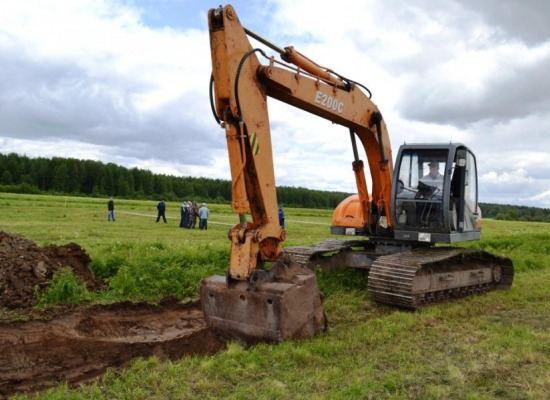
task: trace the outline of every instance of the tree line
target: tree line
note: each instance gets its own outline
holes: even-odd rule
[[[489,203],[480,203],[483,218],[490,218],[500,220],[536,221],[546,222],[550,222],[550,209],[534,207],[524,206],[505,205]]]
[[[19,193],[43,193],[100,196],[115,196],[123,198],[144,199],[163,199],[171,201],[192,200],[224,203],[231,202],[231,182],[227,180],[206,178],[178,177],[161,174],[154,174],[150,171],[136,168],[130,169],[111,163],[70,158],[32,158],[14,153],[6,154],[0,153],[0,191]],[[278,201],[286,206],[295,207],[332,209],[350,193],[314,190],[303,188],[281,186],[277,188]],[[522,206],[481,203],[483,217],[495,219],[550,222],[550,209]]]
[[[224,203],[231,202],[231,182],[227,180],[199,177],[179,177],[161,174],[155,174],[147,170],[136,168],[127,168],[111,163],[104,163],[97,161],[55,157],[51,158],[32,158],[14,153],[0,154],[0,191],[20,193],[41,193],[100,196],[114,196],[122,198],[143,199],[164,199],[170,201],[192,200]],[[349,194],[341,192],[332,192],[282,186],[277,188],[278,201],[286,206],[293,207],[320,208],[333,208]]]

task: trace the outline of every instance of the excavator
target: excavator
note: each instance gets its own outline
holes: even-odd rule
[[[231,4],[209,10],[208,17],[212,65],[210,99],[212,111],[218,125],[225,131],[232,184],[232,209],[239,217],[239,222],[230,229],[228,235],[231,245],[229,267],[226,274],[205,278],[201,285],[200,298],[206,322],[218,335],[251,343],[260,341],[275,342],[312,336],[326,330],[328,324],[314,270],[320,268],[353,267],[368,270],[368,291],[376,302],[411,309],[472,294],[511,287],[514,273],[511,260],[481,250],[453,247],[448,244],[481,239],[481,214],[478,204],[478,187],[476,157],[468,147],[459,143],[437,144],[405,144],[400,146],[394,166],[388,131],[384,120],[367,87],[311,60],[291,46],[281,48],[244,27]],[[287,233],[279,224],[275,179],[267,101],[268,96],[348,128],[353,156],[352,167],[358,192],[343,200],[334,210],[330,233],[347,236],[345,240],[327,240],[316,245],[282,248]],[[368,189],[364,163],[360,160],[357,142],[361,143],[367,158],[373,188]],[[276,52],[281,59],[270,56],[260,47],[253,47],[250,38]]]

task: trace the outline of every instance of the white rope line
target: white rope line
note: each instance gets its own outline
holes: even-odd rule
[[[323,222],[306,221],[290,220],[285,219],[285,222],[300,223],[307,224],[320,225],[325,226],[329,226],[331,225]]]
[[[323,222],[308,221],[304,221],[289,219],[285,219],[285,222],[300,223],[309,224],[326,226],[330,226],[330,224]],[[225,215],[222,217],[233,218],[234,218],[234,215]]]
[[[130,215],[147,217],[156,218],[157,216],[158,215],[151,214],[137,213],[133,212],[117,211],[117,213],[122,214]],[[236,224],[234,224],[226,223],[213,221],[209,219],[207,224],[214,224],[228,226],[232,226]],[[178,219],[175,217],[171,217],[167,215],[166,216],[167,219]]]
[[[297,223],[317,225],[326,226],[330,226],[330,224],[320,222],[308,221],[291,220],[285,219],[285,222]],[[130,215],[146,217],[156,218],[156,215],[152,214],[147,214],[134,212],[120,211],[116,211],[116,213]],[[213,221],[209,219],[208,223],[227,226],[233,226],[238,222],[232,223],[228,223]],[[167,219],[177,219],[177,217],[166,216]]]

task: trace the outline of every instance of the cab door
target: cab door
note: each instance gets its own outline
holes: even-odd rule
[[[460,232],[480,231],[479,222],[478,194],[477,171],[476,159],[472,152],[468,149],[464,147],[457,150],[454,162],[453,176],[451,182],[450,201],[452,218],[451,229]]]

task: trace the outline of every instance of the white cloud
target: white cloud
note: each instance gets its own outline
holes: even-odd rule
[[[107,145],[117,147],[121,154],[131,157],[165,159],[172,162],[207,163],[213,160],[212,154],[200,152],[203,147],[222,148],[213,139],[213,131],[206,128],[205,119],[210,117],[207,92],[210,64],[207,32],[193,29],[178,31],[169,28],[153,29],[143,25],[136,10],[116,2],[101,0],[52,0],[47,3],[10,1],[3,4],[5,10],[0,17],[0,58],[2,62],[0,69],[0,133],[4,136],[22,139],[49,139],[55,141],[68,139],[96,146]]]
[[[474,150],[478,160],[481,200],[549,206],[544,194],[550,189],[550,168],[545,164],[550,155],[550,82],[546,77],[550,62],[550,32],[544,18],[546,5],[532,1],[525,7],[491,1],[480,4],[468,0],[364,1],[341,0],[336,7],[312,7],[310,0],[271,0],[265,5],[257,1],[254,8],[243,4],[243,23],[281,46],[291,44],[316,61],[368,86],[385,118],[395,153],[402,142],[463,142]],[[0,152],[15,151],[35,156],[68,155],[151,169],[156,172],[229,178],[224,132],[213,123],[207,93],[211,64],[205,15],[203,28],[161,28],[145,24],[147,8],[138,9],[139,1],[79,0],[17,1],[4,1],[0,22],[0,138]],[[277,183],[321,189],[354,191],[352,156],[348,130],[273,100],[269,102]],[[527,24],[506,15],[508,6],[534,23]],[[154,15],[158,23],[163,15]]]
[[[550,189],[525,199],[526,200],[531,201],[542,202],[545,206],[550,207]]]
[[[528,176],[526,170],[522,169],[518,169],[518,170],[511,173],[509,172],[505,172],[499,173],[495,171],[491,171],[480,176],[479,178],[482,183],[497,185],[504,185],[514,183],[530,183],[534,180]]]
[[[334,9],[311,7],[307,1],[275,1],[280,35],[283,31],[298,37],[298,48],[312,58],[346,75],[366,83],[373,91],[375,100],[384,114],[393,144],[394,155],[400,143],[437,142],[463,142],[477,154],[480,177],[480,201],[534,205],[526,198],[550,186],[548,170],[545,161],[550,157],[550,115],[546,112],[550,97],[546,73],[550,56],[550,39],[531,44],[511,35],[507,41],[501,40],[502,27],[487,24],[482,12],[474,6],[452,2],[415,1],[411,2],[363,2],[343,1],[339,3],[340,10],[352,10],[339,19],[333,17]],[[295,15],[308,16],[298,19]]]

